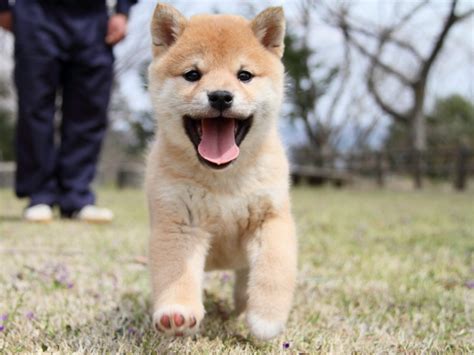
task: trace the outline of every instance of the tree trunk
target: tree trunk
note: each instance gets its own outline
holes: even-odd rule
[[[417,189],[421,189],[423,185],[424,159],[424,155],[426,148],[426,124],[424,115],[422,110],[417,110],[413,118],[412,125],[412,170],[414,181],[414,187]]]
[[[415,100],[412,119],[411,121],[412,149],[412,170],[414,181],[414,187],[417,189],[421,189],[423,185],[424,161],[424,155],[426,148],[426,119],[423,111],[424,103],[424,83],[415,88]]]

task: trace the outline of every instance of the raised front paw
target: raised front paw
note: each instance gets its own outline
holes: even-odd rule
[[[197,332],[200,323],[203,317],[203,311],[194,311],[190,308],[183,305],[175,304],[173,305],[167,305],[159,307],[154,313],[153,318],[155,329],[159,332],[172,336],[180,336],[191,335]]]

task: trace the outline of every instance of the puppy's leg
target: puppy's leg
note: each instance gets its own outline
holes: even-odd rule
[[[170,335],[188,335],[196,332],[204,315],[204,308],[202,302],[202,282],[204,270],[204,264],[208,246],[208,242],[205,234],[194,229],[193,233],[186,233],[181,226],[174,230],[168,226],[167,228],[152,228],[152,235],[150,243],[150,263],[153,292],[153,302],[154,310],[153,319],[155,328],[160,332]]]
[[[247,304],[248,296],[248,281],[249,269],[241,269],[235,271],[235,282],[233,294],[234,301],[234,305],[236,314],[240,314],[244,312]]]
[[[267,220],[249,243],[250,269],[248,288],[247,320],[252,334],[261,339],[269,339],[280,333],[284,328],[291,307],[297,272],[297,248],[294,227],[289,211],[286,215]]]

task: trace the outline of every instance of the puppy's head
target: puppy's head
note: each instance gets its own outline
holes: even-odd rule
[[[283,11],[281,7],[268,8],[250,22],[239,16],[217,15],[201,15],[186,19],[175,9],[168,5],[158,4],[154,13],[151,26],[154,58],[149,70],[151,96],[158,118],[159,129],[174,146],[185,151],[192,151],[194,159],[198,159],[207,166],[215,169],[224,168],[243,155],[252,155],[268,133],[277,126],[275,121],[280,107],[283,93],[283,67],[281,61],[285,26]]]

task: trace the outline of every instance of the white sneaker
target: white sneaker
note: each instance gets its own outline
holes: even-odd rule
[[[32,206],[25,209],[24,214],[24,218],[26,221],[40,223],[47,223],[52,221],[53,217],[53,212],[52,208],[48,205],[44,204],[39,204]]]
[[[96,223],[109,223],[113,220],[114,216],[112,211],[106,208],[98,207],[94,205],[87,205],[80,210],[75,217],[77,219],[85,222]]]

